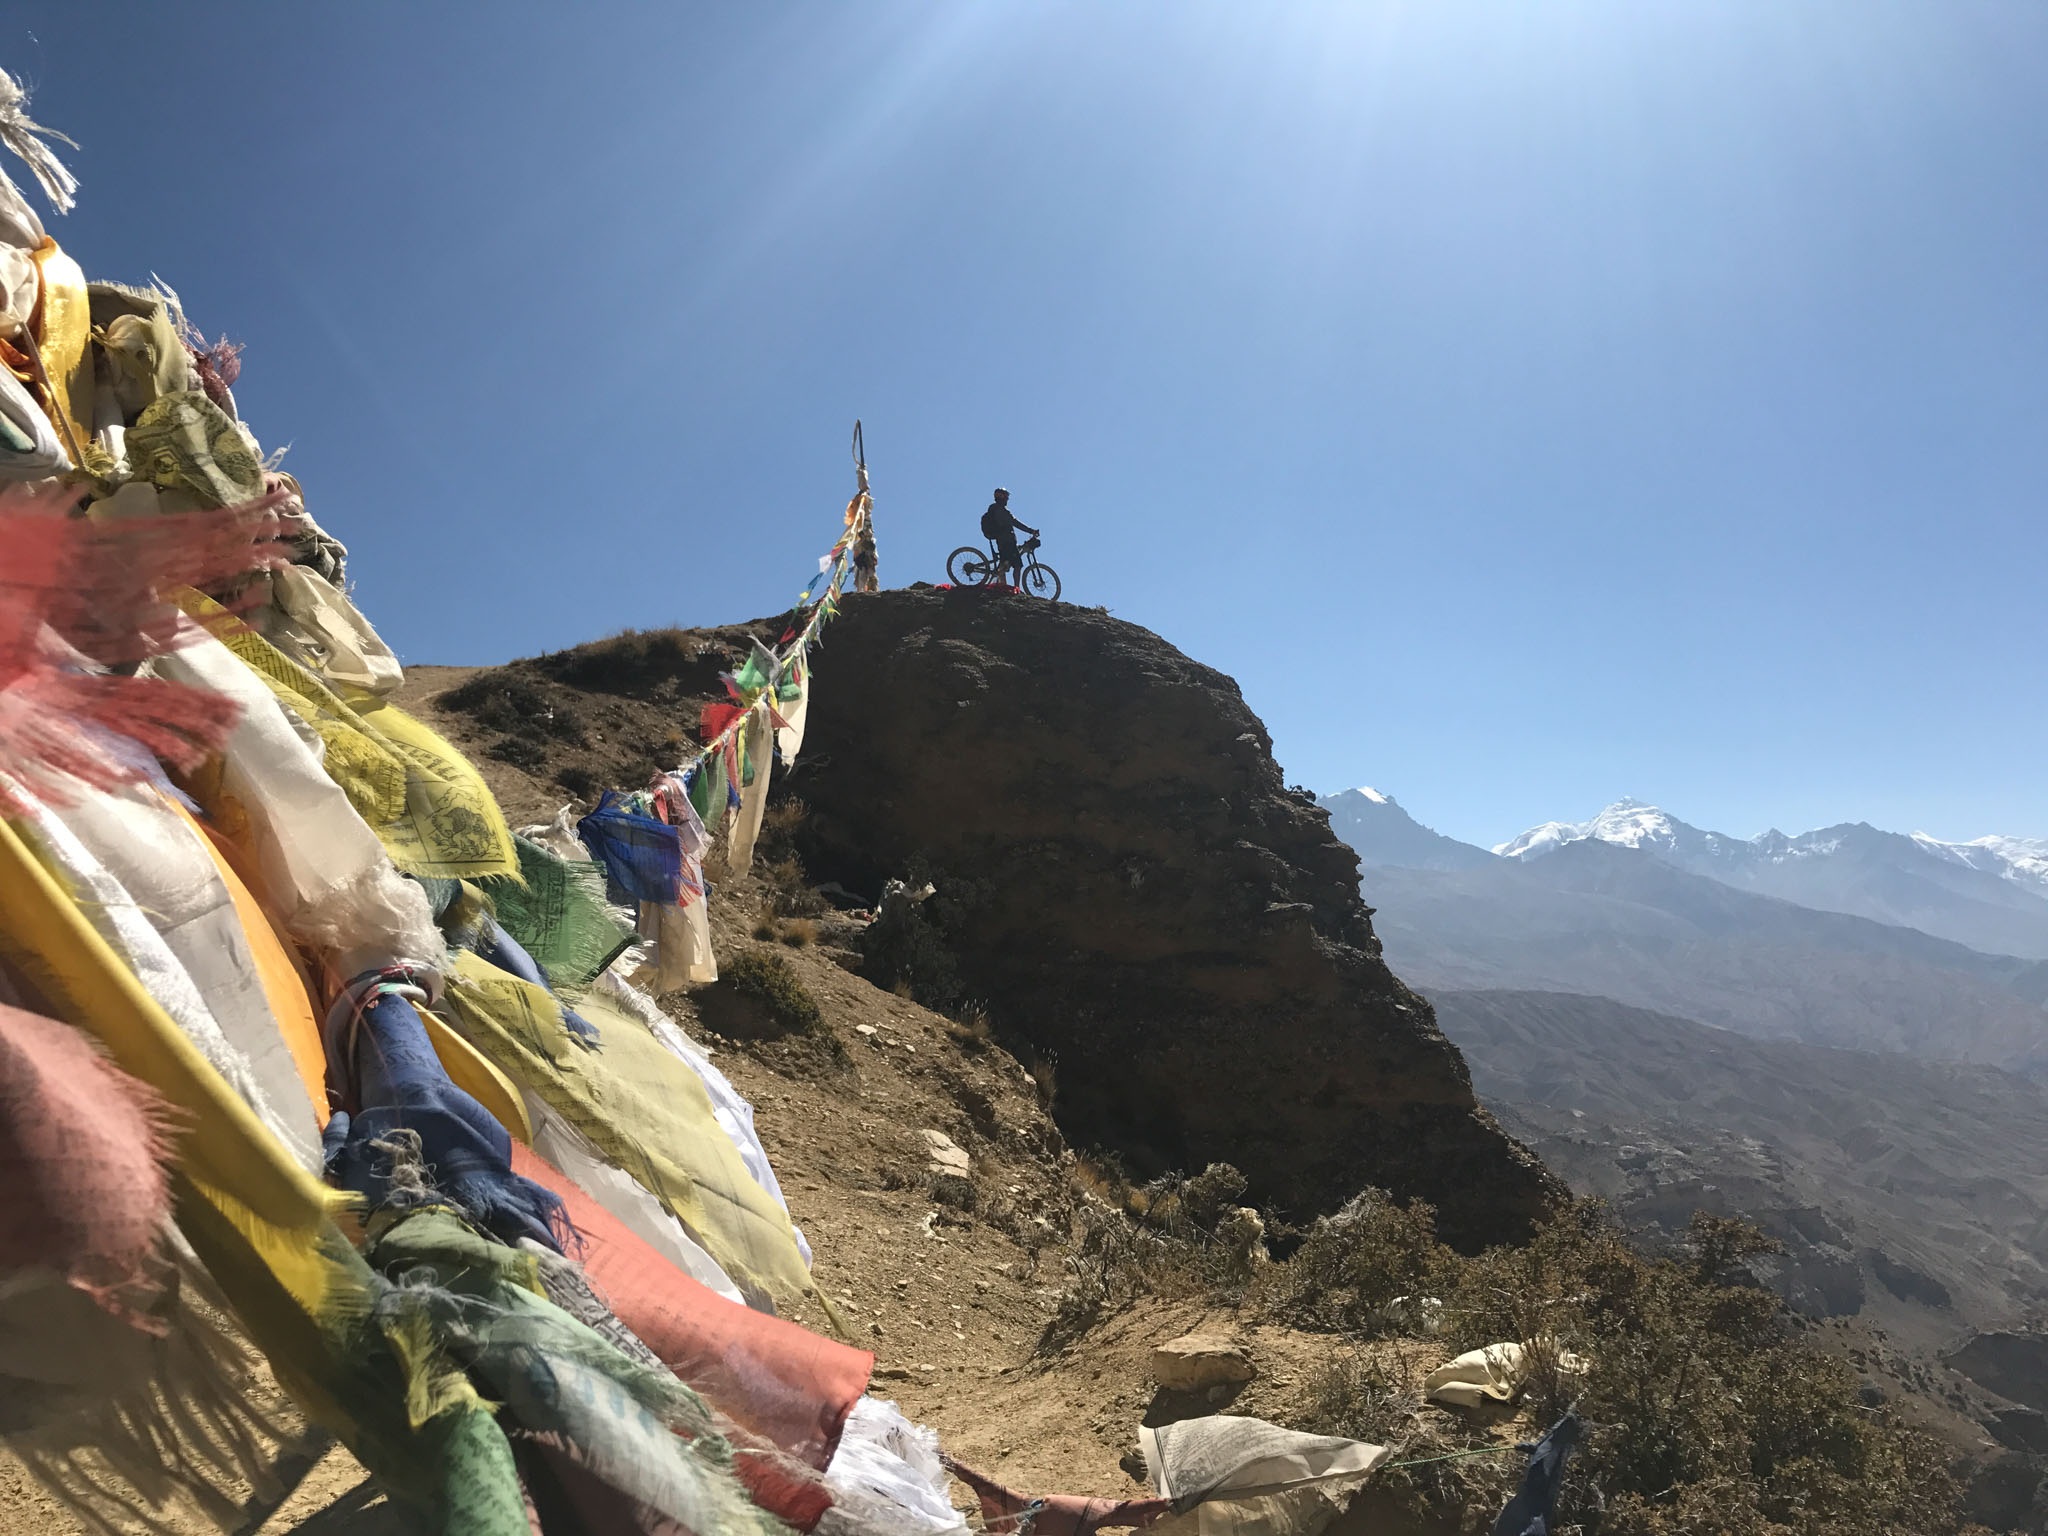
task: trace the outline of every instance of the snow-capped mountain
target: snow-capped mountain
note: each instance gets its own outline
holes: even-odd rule
[[[1989,952],[2048,959],[2048,841],[1994,836],[1963,844],[1886,832],[1863,823],[1843,824],[1791,836],[1774,829],[1749,840],[1696,828],[1649,804],[1624,798],[1583,823],[1547,822],[1495,848],[1503,858],[1528,861],[1586,839],[1640,850],[1688,872],[1821,910],[1843,912],[1914,928]]]
[[[1944,859],[1996,874],[2017,884],[2048,894],[2048,839],[1987,836],[1964,843],[1944,842],[1917,831],[1912,837],[1922,848]]]
[[[1449,870],[1467,869],[1495,862],[1493,855],[1482,848],[1444,836],[1416,822],[1391,796],[1364,786],[1318,797],[1318,803],[1330,813],[1332,829],[1356,851],[1364,865]]]
[[[1588,821],[1576,823],[1551,821],[1532,828],[1491,850],[1502,858],[1537,858],[1569,843],[1589,838],[1625,847],[1642,849],[1684,859],[1734,857],[1734,839],[1692,827],[1654,806],[1625,796]]]

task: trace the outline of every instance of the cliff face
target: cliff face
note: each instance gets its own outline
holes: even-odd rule
[[[913,870],[942,887],[933,908],[967,994],[984,1000],[1000,1034],[1057,1058],[1056,1116],[1072,1140],[1118,1148],[1141,1175],[1229,1160],[1252,1179],[1252,1197],[1302,1220],[1373,1184],[1436,1204],[1445,1237],[1463,1247],[1518,1237],[1559,1185],[1475,1103],[1464,1061],[1437,1028],[1430,1007],[1387,970],[1358,890],[1358,862],[1311,799],[1286,790],[1267,735],[1230,678],[1194,662],[1150,632],[1095,611],[976,593],[916,589],[849,598],[821,653],[803,758],[788,787],[809,802],[807,862],[815,876],[867,890]]]

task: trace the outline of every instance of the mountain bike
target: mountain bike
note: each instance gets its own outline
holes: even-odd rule
[[[1000,552],[992,544],[987,550],[968,545],[957,549],[947,559],[947,574],[955,586],[983,586],[995,584],[1001,577],[1004,565]],[[1028,595],[1058,600],[1062,583],[1056,571],[1038,561],[1036,554],[1041,542],[1041,536],[1034,535],[1017,547],[1022,570],[1019,587]]]

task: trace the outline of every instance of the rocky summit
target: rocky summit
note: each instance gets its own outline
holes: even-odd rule
[[[1101,611],[925,587],[849,600],[819,661],[804,756],[790,787],[810,804],[804,857],[814,876],[870,892],[896,877],[936,892],[917,913],[952,992],[982,1002],[998,1035],[1058,1078],[1053,1111],[1072,1141],[1116,1149],[1137,1174],[1230,1161],[1250,1178],[1251,1198],[1298,1221],[1333,1208],[1368,1184],[1436,1205],[1445,1237],[1464,1248],[1522,1236],[1560,1186],[1475,1101],[1465,1064],[1423,1000],[1387,969],[1358,888],[1358,861],[1309,794],[1286,787],[1266,733],[1230,678],[1189,658],[1156,635]]]

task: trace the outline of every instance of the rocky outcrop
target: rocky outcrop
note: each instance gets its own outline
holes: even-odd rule
[[[874,893],[889,876],[932,881],[939,889],[917,918],[937,928],[958,994],[980,1000],[1005,1038],[1057,1065],[1054,1114],[1074,1141],[1117,1148],[1140,1175],[1230,1161],[1250,1177],[1252,1197],[1297,1220],[1334,1207],[1369,1183],[1437,1205],[1446,1238],[1464,1247],[1521,1236],[1560,1186],[1476,1104],[1462,1058],[1437,1028],[1429,1005],[1388,971],[1358,891],[1357,861],[1308,794],[1285,787],[1266,732],[1230,678],[1194,662],[1155,635],[1100,611],[970,592],[915,589],[849,598],[820,655],[804,753],[788,787],[810,804],[804,853],[813,876]]]
[[[1943,1358],[1945,1363],[1987,1390],[2029,1408],[2048,1411],[2048,1333],[2006,1331],[1977,1333]]]

